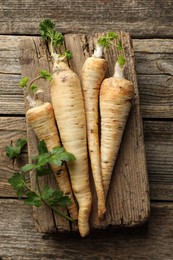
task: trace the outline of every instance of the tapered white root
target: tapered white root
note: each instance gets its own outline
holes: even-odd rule
[[[100,147],[99,146],[99,135],[98,122],[99,116],[98,109],[98,105],[100,86],[103,79],[104,79],[107,68],[107,63],[105,59],[90,57],[85,62],[82,69],[82,85],[84,97],[87,122],[87,129],[88,145],[90,158],[93,177],[97,195],[98,201],[98,215],[99,219],[103,219],[106,209],[105,202],[104,191],[101,173]]]
[[[86,121],[85,116],[84,103],[79,79],[73,71],[69,68],[65,62],[61,62],[54,66],[55,71],[53,75],[53,79],[50,85],[50,91],[56,119],[58,126],[62,143],[66,150],[72,153],[77,159],[68,163],[68,166],[73,190],[79,206],[78,225],[81,236],[86,236],[89,232],[89,218],[91,209],[91,205],[92,201],[89,180],[88,157],[87,153],[86,132]]]
[[[50,152],[56,145],[57,147],[61,146],[56,126],[55,121],[52,105],[48,102],[47,102],[39,106],[36,106],[28,110],[26,114],[26,117],[28,121],[35,133],[37,137],[40,141],[43,140],[45,141],[47,148]],[[69,211],[71,217],[76,220],[78,217],[78,209],[76,203],[74,199],[70,182],[67,170],[65,166],[66,165],[59,166],[52,164],[51,163],[51,168],[53,172],[60,190],[66,195],[68,195],[72,202],[72,203],[73,204],[68,207]]]
[[[106,198],[108,191],[109,187],[113,169],[117,157],[121,142],[127,119],[130,111],[131,105],[131,101],[134,94],[134,88],[132,83],[124,78],[123,73],[123,69],[116,64],[116,70],[114,76],[110,78],[104,80],[101,87],[100,96],[100,102],[101,124],[101,167],[105,196]]]

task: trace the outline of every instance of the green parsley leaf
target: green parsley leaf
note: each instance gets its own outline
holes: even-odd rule
[[[45,176],[50,174],[50,169],[44,166],[40,166],[39,168],[36,168],[36,175],[40,177]]]
[[[6,155],[8,157],[11,159],[15,159],[15,158],[19,157],[20,153],[21,155],[21,150],[23,149],[27,142],[26,139],[19,139],[16,141],[16,145],[12,145],[8,146],[5,147]]]
[[[11,159],[17,158],[18,157],[20,153],[20,149],[17,147],[11,146],[7,146],[5,147],[6,155],[6,156],[10,158]]]
[[[110,33],[109,31],[107,35],[110,40],[116,39],[117,38],[117,34],[114,32],[110,31]]]
[[[27,86],[29,79],[28,77],[23,77],[19,82],[19,87],[22,88],[27,87]]]
[[[16,146],[20,147],[20,149],[23,149],[26,144],[27,144],[27,140],[25,139],[21,139],[19,138],[16,142]]]
[[[109,48],[110,44],[112,40],[117,38],[117,37],[116,33],[112,32],[108,32],[108,34],[102,37],[98,40],[98,44],[101,46],[103,46],[107,48]]]
[[[34,164],[30,163],[32,164],[27,164],[22,167],[21,166],[21,171],[24,173],[32,170],[35,169],[36,165],[35,167],[35,164]]]
[[[42,21],[39,26],[39,30],[41,35],[44,40],[49,40],[51,41],[53,46],[55,47],[53,48],[60,47],[63,43],[64,38],[62,34],[62,33],[56,31],[55,29],[55,25],[50,19],[46,19]]]
[[[55,189],[51,187],[45,186],[42,192],[42,199],[46,201],[48,205],[49,204],[52,207],[60,206],[65,207],[71,205],[72,202],[71,201],[69,197],[64,195],[62,191],[55,190]]]
[[[26,192],[27,199],[26,197],[25,202],[25,203],[29,205],[33,205],[37,207],[40,207],[43,203],[41,197],[37,195],[34,191],[30,191]]]
[[[117,46],[117,49],[119,52],[122,51],[122,41],[120,39]]]
[[[10,183],[14,190],[16,190],[18,198],[21,198],[23,193],[24,193],[25,188],[26,188],[25,184],[25,180],[21,173],[14,173],[12,177],[9,179],[8,180],[9,184]]]
[[[40,155],[48,152],[48,150],[46,146],[46,144],[44,140],[42,140],[38,143],[37,147],[39,154]]]
[[[55,164],[59,166],[63,164],[62,163],[65,161],[66,162],[71,160],[75,160],[76,159],[74,155],[68,152],[67,153],[63,147],[54,147],[52,150],[51,155],[52,153],[52,155],[49,160],[49,162]]]
[[[118,62],[121,67],[123,67],[125,63],[125,58],[121,55],[119,55],[118,58]]]
[[[39,30],[41,35],[44,40],[52,40],[53,35],[55,31],[55,24],[49,19],[44,19],[39,25]]]
[[[42,70],[44,69],[40,70],[40,77],[46,80],[51,81],[52,80],[52,76],[51,73],[50,73],[46,70]]]
[[[58,32],[54,32],[53,36],[52,43],[55,48],[60,47],[62,46],[64,39],[63,35],[61,34],[63,33]]]
[[[67,58],[65,59],[69,60],[73,58],[73,55],[71,51],[67,50],[63,52],[63,55]]]
[[[33,93],[35,93],[37,91],[39,87],[35,84],[32,84],[29,86],[29,90]]]
[[[36,166],[38,167],[43,166],[49,162],[49,160],[51,153],[49,152],[47,153],[45,153],[38,156],[38,160]]]

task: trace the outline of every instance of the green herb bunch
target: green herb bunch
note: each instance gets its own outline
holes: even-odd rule
[[[118,35],[114,32],[108,32],[107,34],[100,38],[99,37],[98,43],[101,47],[102,46],[106,48],[109,48],[111,44],[112,45],[117,49],[118,55],[118,62],[121,67],[123,67],[125,63],[125,59],[122,53],[123,48],[122,47],[122,42],[120,39],[116,45],[113,41],[114,40],[118,39]]]
[[[59,211],[58,206],[65,207],[69,206],[72,203],[69,197],[63,194],[63,192],[52,187],[46,186],[42,188],[40,186],[40,178],[51,174],[49,164],[54,164],[60,166],[65,162],[72,160],[75,160],[75,158],[72,154],[65,151],[63,147],[57,147],[53,148],[51,152],[47,150],[44,140],[43,140],[38,143],[37,149],[38,147],[38,155],[32,157],[32,163],[27,164],[22,167],[19,172],[15,172],[12,177],[8,180],[11,185],[16,192],[19,199],[24,195],[26,197],[24,201],[26,204],[31,205],[38,207],[42,206],[44,204],[51,208],[54,212],[60,215],[68,220],[73,221],[70,217],[63,213],[64,212]],[[18,157],[21,153],[22,149],[26,143],[26,140],[19,139],[15,146],[6,146],[5,148],[6,154],[10,159],[14,159]],[[31,171],[31,170],[35,172],[36,183],[37,191],[33,190],[26,180],[26,174]]]
[[[27,88],[29,92],[34,93],[39,89],[38,85],[35,84],[35,80],[36,81],[40,79],[42,79],[50,81],[52,80],[52,75],[46,70],[41,69],[39,75],[35,78],[29,83],[29,78],[27,77],[23,77],[19,82],[19,87],[22,88]]]
[[[51,56],[55,59],[56,55],[59,59],[65,58],[68,60],[70,60],[72,58],[72,54],[69,50],[65,50],[62,54],[57,54],[56,49],[62,46],[64,41],[64,37],[61,32],[56,31],[55,24],[49,19],[45,19],[39,24],[39,28],[40,34],[43,39],[44,40],[48,42],[48,45]]]

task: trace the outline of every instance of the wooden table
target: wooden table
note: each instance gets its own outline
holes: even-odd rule
[[[110,0],[82,1],[74,1],[58,0],[46,1],[31,0],[25,1],[13,0],[7,1],[1,0],[0,19],[0,73],[1,77],[0,88],[0,259],[124,259],[159,259],[166,260],[173,259],[173,169],[173,104],[172,100],[173,92],[173,1],[169,0],[153,1],[114,1]],[[33,225],[32,209],[19,201],[7,181],[13,172],[18,169],[18,164],[7,159],[4,151],[4,147],[14,142],[20,137],[26,137],[25,112],[23,93],[18,87],[21,71],[19,60],[19,42],[21,38],[31,35],[38,35],[38,24],[44,18],[52,18],[63,33],[93,32],[111,30],[121,30],[130,32],[132,36],[136,62],[136,67],[144,129],[145,144],[149,177],[151,205],[151,215],[149,221],[143,226],[135,229],[96,231],[84,239],[80,238],[78,234],[63,234],[51,235],[37,233]],[[23,163],[27,163],[27,153],[25,153]]]

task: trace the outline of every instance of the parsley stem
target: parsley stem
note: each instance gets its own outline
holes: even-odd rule
[[[53,207],[47,204],[54,212],[60,215],[66,219],[70,221],[74,222],[74,220],[72,218],[65,214],[61,211],[60,211]]]
[[[66,219],[70,221],[74,221],[73,219],[62,212],[58,210],[50,205],[49,204],[49,203],[42,198],[42,194],[39,182],[39,179],[36,173],[36,184],[37,186],[40,199],[44,202],[43,203],[53,210],[53,211]]]
[[[28,87],[28,88],[37,80],[42,78],[40,75],[38,76],[31,81]]]

